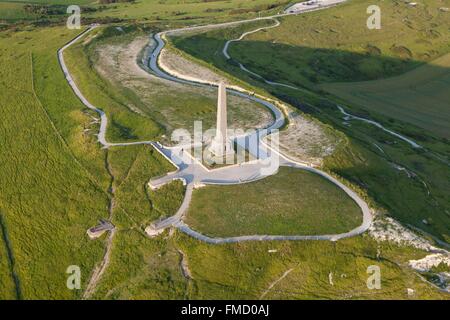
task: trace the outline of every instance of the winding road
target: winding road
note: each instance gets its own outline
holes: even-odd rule
[[[58,52],[58,59],[65,76],[72,89],[84,105],[100,115],[100,127],[98,135],[98,140],[103,147],[126,146],[130,145],[145,144],[151,145],[166,158],[176,166],[177,170],[161,178],[151,180],[149,184],[154,190],[176,179],[184,180],[186,187],[186,193],[182,205],[174,216],[155,222],[145,230],[149,235],[169,227],[176,227],[181,231],[197,239],[214,244],[239,242],[244,241],[301,240],[328,240],[333,241],[358,235],[366,231],[372,223],[372,215],[367,203],[356,193],[338,180],[327,173],[303,163],[293,161],[270,146],[263,142],[261,138],[282,127],[285,122],[284,115],[272,100],[262,97],[258,97],[241,88],[235,89],[227,89],[228,93],[254,101],[263,105],[273,112],[275,120],[268,128],[260,129],[249,135],[234,137],[236,143],[243,146],[248,139],[256,139],[258,143],[247,149],[251,153],[258,156],[256,161],[212,170],[206,168],[186,151],[186,146],[166,147],[157,142],[151,141],[144,141],[125,143],[111,143],[106,140],[107,116],[101,109],[94,106],[84,97],[74,81],[64,61],[64,50],[80,40],[85,35],[99,26],[93,25],[85,31],[61,48]],[[360,226],[348,232],[340,234],[318,235],[296,235],[292,236],[278,235],[253,235],[223,238],[212,238],[196,232],[183,222],[183,218],[189,206],[193,190],[196,186],[208,184],[239,184],[258,180],[276,173],[278,167],[272,168],[273,163],[309,171],[318,174],[336,185],[352,198],[361,209],[363,216],[363,221]],[[242,23],[301,13],[301,12],[286,13],[275,16],[219,24],[165,31],[155,35],[157,46],[150,57],[149,66],[152,72],[158,77],[175,82],[198,86],[209,86],[217,84],[206,83],[202,80],[195,81],[177,78],[162,70],[158,63],[159,56],[165,45],[164,36],[169,34],[209,28],[225,27]],[[318,9],[309,9],[304,11],[317,10]],[[228,52],[225,47],[224,53]]]

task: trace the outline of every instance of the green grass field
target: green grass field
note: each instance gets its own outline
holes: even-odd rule
[[[5,2],[0,2],[0,21],[2,20],[7,21],[24,20],[28,20],[35,19],[39,16],[36,15],[31,13],[27,13],[23,8],[24,4],[19,3]]]
[[[345,4],[326,10],[280,19],[281,23],[280,27],[253,34],[241,41],[230,46],[230,55],[257,72],[262,67],[262,72],[279,80],[285,80],[300,85],[314,84],[328,82],[369,80],[389,77],[403,73],[425,62],[429,62],[450,51],[448,42],[450,21],[448,13],[440,11],[439,8],[449,4],[449,1],[438,2],[431,0],[424,1],[416,7],[408,6],[404,1],[396,0],[387,2],[383,1],[353,0]],[[367,15],[366,8],[370,5],[378,5],[382,13],[382,25],[380,30],[369,30],[366,26]]]
[[[148,146],[130,146],[113,148],[109,150],[107,159],[113,179],[114,200],[115,204],[112,221],[116,225],[117,230],[113,243],[111,262],[99,286],[94,298],[102,297],[107,299],[170,298],[174,299],[181,296],[179,287],[182,282],[181,274],[177,272],[177,255],[165,241],[158,239],[150,239],[145,235],[144,228],[152,221],[161,217],[173,215],[181,204],[184,193],[184,188],[181,182],[172,183],[156,191],[152,191],[146,186],[150,177],[158,176],[174,169],[160,154]],[[151,287],[142,286],[134,289],[135,283],[143,282],[151,284]],[[168,272],[172,272],[177,281],[166,278]],[[161,257],[157,256],[160,251],[167,253]],[[174,286],[175,292],[168,294]]]
[[[347,101],[353,105],[359,106],[372,112],[380,113],[387,117],[407,122],[431,132],[437,136],[450,139],[450,114],[449,110],[450,92],[450,53],[428,64],[425,65],[399,76],[388,79],[354,83],[342,83],[326,84],[322,86],[323,89]]]
[[[0,267],[1,299],[14,299],[20,291],[20,298],[56,298],[60,299],[79,298],[83,292],[66,289],[66,268],[70,265],[81,266],[83,289],[87,283],[94,265],[101,260],[103,252],[103,240],[91,241],[86,234],[86,230],[97,223],[98,218],[108,218],[107,202],[109,197],[114,196],[115,208],[112,221],[120,228],[141,230],[146,223],[163,215],[170,215],[179,205],[183,193],[182,186],[175,184],[154,193],[147,190],[146,183],[151,177],[160,175],[172,169],[167,161],[147,146],[111,149],[108,153],[100,149],[92,133],[86,133],[84,129],[98,130],[97,126],[91,124],[93,113],[86,111],[67,85],[56,58],[56,50],[77,34],[64,28],[30,29],[20,32],[1,32],[2,65],[9,67],[1,70],[1,107],[4,112],[0,125],[2,136],[1,160],[4,170],[0,184],[2,191],[0,197],[1,231],[0,252],[5,259],[1,259]],[[114,195],[108,192],[111,178],[106,167],[110,167],[113,177]],[[17,274],[18,286],[13,281],[12,270]],[[14,261],[13,269],[9,260],[10,255]]]
[[[408,260],[423,256],[423,252],[407,247],[400,247],[386,243],[377,243],[369,237],[358,237],[337,242],[252,242],[239,244],[211,245],[199,242],[183,234],[176,233],[172,236],[150,240],[140,236],[137,232],[130,231],[122,234],[116,245],[110,268],[100,286],[95,298],[102,299],[292,299],[446,299],[447,295],[435,290],[424,282],[410,269],[405,266]],[[366,285],[368,275],[366,268],[371,265],[379,265],[382,273],[381,290],[369,290]],[[192,275],[192,279],[183,278],[181,271],[179,249],[183,252]],[[292,268],[287,277],[268,290],[269,286]],[[407,296],[406,288],[413,288],[415,292],[413,296]],[[331,274],[333,285],[329,284]]]
[[[211,1],[195,0],[184,1],[172,0],[139,0],[131,2],[119,1],[109,4],[103,4],[93,0],[77,0],[73,1],[63,0],[14,0],[2,1],[0,3],[0,19],[12,23],[26,19],[31,20],[58,20],[63,22],[66,18],[65,6],[74,5],[81,6],[82,18],[106,20],[136,20],[147,23],[162,23],[172,26],[176,25],[201,24],[213,21],[227,21],[255,17],[259,15],[267,15],[279,12],[291,1],[285,0],[272,1],[268,0],[226,0]],[[22,7],[26,4],[32,4],[36,6],[54,9],[58,7],[58,13],[47,13],[43,10],[38,9],[35,14],[31,14]]]
[[[9,236],[8,236],[6,228],[3,221],[3,217],[0,213],[0,253],[2,258],[0,261],[0,286],[2,289],[0,292],[0,300],[8,300],[17,299],[21,298],[20,286],[15,283],[15,264],[14,257],[11,252]]]
[[[191,0],[187,1],[169,0],[160,1],[158,0],[142,0],[131,3],[118,3],[111,5],[105,10],[94,12],[91,16],[100,18],[105,17],[109,17],[127,19],[136,19],[147,22],[156,21],[170,24],[203,23],[207,21],[222,21],[233,20],[245,17],[257,17],[260,11],[264,14],[274,13],[282,10],[289,2],[281,0],[276,1],[268,0],[258,0],[248,1],[244,0],[216,1]]]
[[[31,3],[35,4],[52,5],[78,5],[93,4],[97,1],[93,0],[73,0],[75,1],[67,0],[35,0],[31,1],[27,0],[7,0],[4,2],[17,3]]]
[[[226,245],[216,246],[199,243],[184,235],[177,235],[177,241],[189,258],[190,267],[193,271],[194,282],[190,291],[190,297],[198,299],[228,299],[232,298],[243,299],[249,298],[258,299],[268,290],[269,285],[281,277],[285,271],[292,269],[288,276],[266,293],[264,299],[384,299],[394,298],[401,299],[408,299],[405,288],[410,286],[418,290],[414,297],[426,299],[432,297],[446,299],[446,294],[432,292],[412,271],[403,268],[405,259],[421,254],[414,250],[376,242],[367,237],[358,237],[337,242],[278,242],[244,243],[237,245]],[[368,265],[379,265],[382,271],[382,290],[369,290],[366,285]],[[381,253],[380,258],[376,258],[377,247]],[[332,273],[333,285],[328,280]]]
[[[70,265],[80,265],[82,273],[82,286],[84,290],[94,267],[104,258],[105,236],[92,242],[86,235],[86,229],[96,224],[98,219],[108,217],[108,203],[112,197],[114,204],[112,220],[117,227],[112,249],[111,261],[99,283],[93,298],[104,299],[249,299],[332,299],[394,299],[449,299],[422,280],[407,265],[409,259],[423,258],[426,252],[408,247],[400,247],[389,242],[377,243],[368,235],[336,242],[254,242],[216,246],[202,243],[178,232],[166,233],[155,239],[148,238],[143,230],[153,219],[174,214],[181,202],[184,187],[177,181],[155,192],[147,188],[148,179],[174,169],[159,154],[147,146],[101,149],[94,136],[99,126],[91,121],[96,114],[87,110],[74,95],[64,78],[56,57],[56,50],[78,33],[62,27],[45,28],[23,24],[16,28],[0,31],[0,107],[2,111],[0,122],[0,162],[3,170],[0,179],[0,299],[76,299],[82,296],[83,291],[71,291],[66,288],[66,268]],[[448,195],[449,183],[448,168],[435,160],[430,154],[412,150],[403,144],[395,144],[390,137],[362,124],[343,125],[335,110],[323,101],[288,92],[294,101],[315,103],[325,111],[313,115],[345,132],[353,143],[325,163],[325,168],[352,182],[355,187],[369,190],[370,202],[378,209],[388,209],[389,213],[405,223],[412,223],[443,239],[448,240]],[[92,66],[83,48],[75,48],[65,56],[90,98],[106,109],[119,125],[109,133],[109,138],[128,140],[157,136],[160,128],[145,117],[134,117],[125,106],[134,98],[121,91],[111,95],[112,88],[92,71]],[[380,265],[382,273],[382,290],[367,290],[367,266]],[[389,161],[396,161],[417,173],[418,178],[410,178],[389,165]],[[181,250],[184,254],[194,279],[186,279],[180,271]],[[447,147],[425,136],[423,143],[444,153]],[[178,3],[175,9],[166,9],[165,19],[184,17],[172,12],[185,3]],[[289,275],[268,291],[269,286],[291,268]],[[383,156],[371,146],[373,142],[380,144],[387,154]],[[232,7],[237,1],[200,4],[206,6],[223,4]],[[221,20],[240,17],[224,11]],[[255,7],[260,1],[247,1],[242,6]],[[405,288],[414,288],[414,296],[408,298]],[[208,20],[220,13],[211,11],[206,14]],[[419,178],[425,180],[431,192],[430,196]],[[395,128],[410,129],[394,121]],[[129,14],[124,10],[115,14],[124,16]],[[166,6],[175,5],[174,1],[165,1]],[[425,217],[429,225],[420,224]],[[176,22],[191,23],[190,19]],[[330,285],[330,273],[334,284]],[[147,14],[143,11],[132,14]]]
[[[151,147],[147,146],[115,147],[109,150],[108,160],[114,180],[114,198],[117,204],[115,216],[113,220],[115,224],[126,229],[132,226],[137,227],[143,230],[149,223],[162,216],[169,216],[174,213],[181,204],[182,199],[184,192],[181,182],[169,185],[155,192],[152,191],[147,188],[147,183],[151,177],[159,176],[174,169],[162,156]]]
[[[68,146],[69,131],[80,129],[71,127],[73,119],[70,115],[77,115],[82,108],[66,85],[56,59],[56,49],[76,34],[60,27],[50,30],[3,32],[0,39],[1,61],[1,108],[3,113],[0,123],[2,145],[0,155],[2,166],[0,205],[3,229],[7,232],[16,274],[19,280],[19,289],[22,298],[79,298],[79,292],[68,290],[66,286],[66,268],[71,265],[80,265],[82,274],[87,277],[102,252],[101,242],[90,242],[86,236],[86,230],[106,214],[107,194],[102,190],[100,176],[92,175],[93,167],[87,169],[77,155]],[[54,125],[63,115],[67,118],[62,131],[57,130]],[[53,119],[52,108],[57,103],[59,115]],[[39,90],[43,86],[51,86],[53,90],[49,96],[47,90]],[[46,72],[53,74],[50,78],[45,77]],[[66,101],[61,105],[57,100]],[[53,104],[46,104],[51,99]]]
[[[362,214],[358,206],[340,189],[323,178],[310,172],[291,168],[281,167],[278,174],[256,182],[233,186],[209,186],[195,191],[193,197],[191,205],[187,214],[186,223],[199,232],[214,236],[233,236],[259,234],[286,235],[308,235],[342,233],[349,231],[362,223]]]

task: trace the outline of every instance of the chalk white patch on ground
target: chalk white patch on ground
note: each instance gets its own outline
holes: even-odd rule
[[[430,271],[433,267],[437,267],[441,264],[448,266],[446,267],[450,267],[450,255],[445,253],[437,253],[435,254],[431,254],[421,259],[417,260],[410,260],[409,262],[409,266],[418,271],[427,272],[425,271]]]
[[[290,158],[297,161],[308,163],[315,166],[320,166],[325,157],[332,155],[338,145],[344,141],[344,138],[336,135],[332,130],[317,122],[302,115],[295,111],[291,111],[288,116],[289,124],[286,128],[280,131],[279,140],[279,147],[281,152],[285,154]]]
[[[209,83],[218,83],[223,82],[227,85],[232,85],[232,83],[225,77],[219,75],[213,71],[192,61],[173,51],[169,49],[165,49],[161,51],[159,59],[159,63],[161,68],[170,74],[176,77],[192,81],[197,81],[199,78]]]
[[[400,223],[389,217],[375,219],[369,229],[369,233],[375,240],[380,241],[390,241],[400,245],[408,245],[420,249],[427,251],[440,250],[434,246],[427,240],[401,225]]]

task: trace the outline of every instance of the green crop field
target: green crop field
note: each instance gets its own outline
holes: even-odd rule
[[[362,223],[362,214],[358,206],[341,190],[325,179],[315,174],[298,169],[281,167],[278,174],[256,182],[234,186],[209,186],[195,191],[186,221],[193,229],[209,235],[218,236],[233,236],[259,234],[284,235],[308,235],[341,233],[349,231]]]

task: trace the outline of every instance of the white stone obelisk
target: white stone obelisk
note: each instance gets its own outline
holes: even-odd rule
[[[213,139],[211,144],[210,151],[216,156],[221,157],[235,152],[227,136],[227,106],[226,87],[224,83],[220,81],[218,89],[217,119],[216,135]]]

